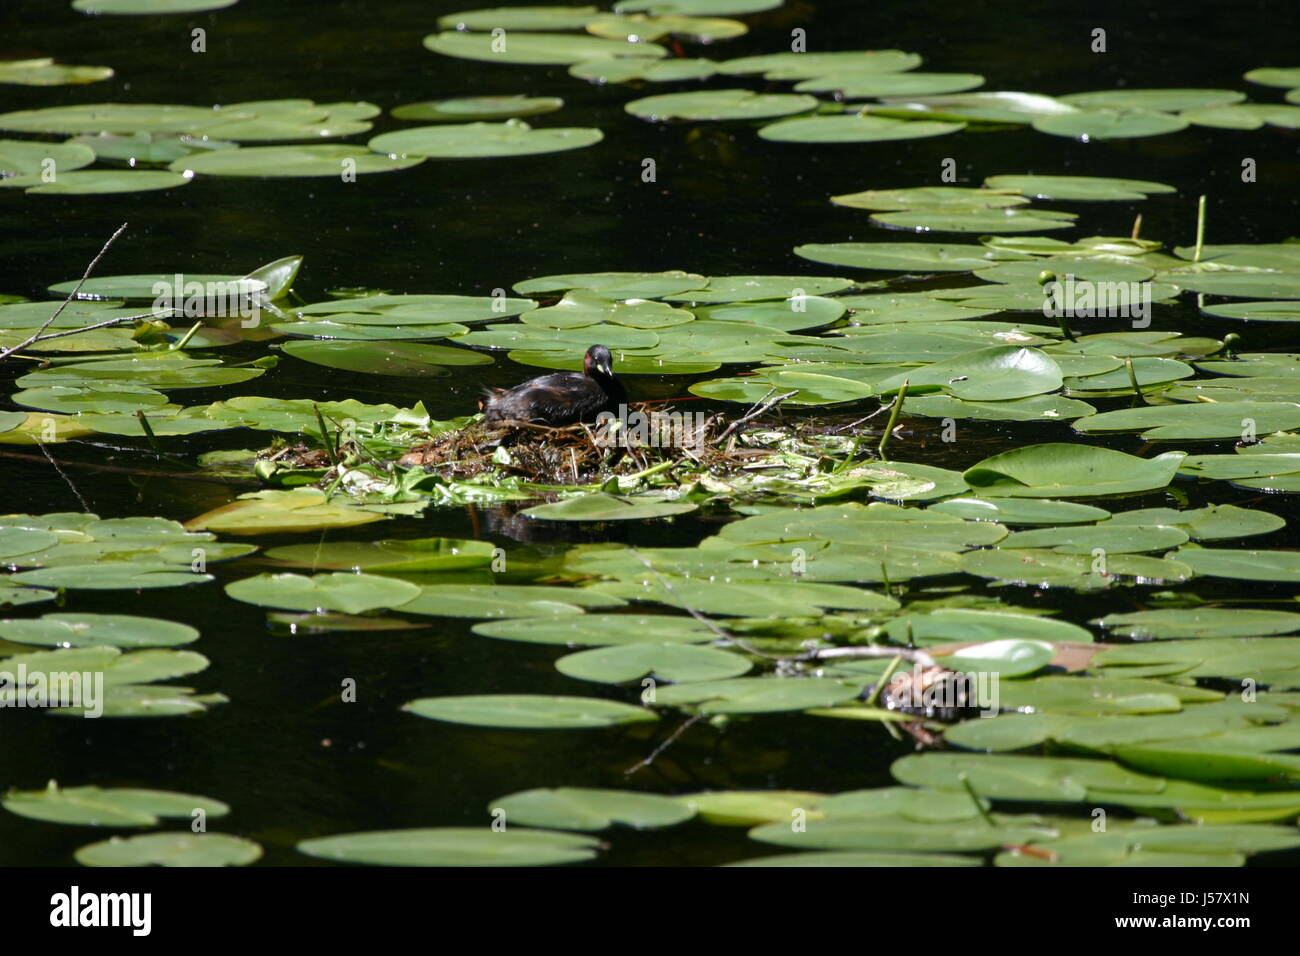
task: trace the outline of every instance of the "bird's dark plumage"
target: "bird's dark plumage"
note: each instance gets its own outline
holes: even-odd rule
[[[600,413],[606,411],[617,414],[620,406],[626,404],[627,395],[623,385],[612,373],[612,356],[604,345],[593,345],[585,354],[583,372],[558,372],[535,378],[509,389],[489,388],[480,405],[485,421],[517,420],[556,426],[595,421]]]

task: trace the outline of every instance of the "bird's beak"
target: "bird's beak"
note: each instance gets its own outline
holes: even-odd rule
[[[606,363],[601,363],[596,366],[598,371],[607,376],[613,377],[613,374],[611,365]]]

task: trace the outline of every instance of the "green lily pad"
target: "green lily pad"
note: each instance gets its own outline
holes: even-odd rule
[[[396,119],[426,122],[463,122],[494,121],[538,115],[553,112],[562,108],[565,102],[558,97],[531,97],[525,94],[463,97],[407,104],[391,109],[391,115]]]
[[[654,500],[639,498],[624,498],[603,493],[597,493],[532,507],[524,510],[521,514],[536,519],[567,521],[590,521],[637,520],[675,515],[696,510],[698,506],[689,502]]]
[[[375,609],[396,607],[417,598],[421,592],[419,586],[397,579],[365,574],[317,574],[311,577],[294,574],[263,574],[233,582],[226,587],[227,594],[237,600],[265,607],[304,611],[327,610],[356,614]]]
[[[540,620],[536,617],[491,621],[474,625],[474,633],[492,638],[567,646],[637,646],[645,642],[654,642],[655,647],[669,643],[690,644],[704,643],[716,639],[716,633],[705,624],[689,617],[645,614],[581,614],[577,615],[560,615]]]
[[[969,519],[991,521],[1013,525],[1043,525],[1083,523],[1106,519],[1111,513],[1093,506],[1063,501],[1007,498],[1003,499],[954,498],[931,505],[927,510]]]
[[[190,817],[199,809],[207,816],[220,817],[229,813],[229,806],[211,798],[173,792],[120,788],[102,789],[94,786],[62,788],[52,781],[46,789],[31,791],[10,790],[0,802],[7,811],[28,818],[47,822],[88,826],[137,827],[158,825],[161,817]]]
[[[469,695],[417,699],[404,704],[403,709],[425,718],[453,723],[477,726],[529,729],[593,729],[658,720],[657,715],[646,709],[617,702],[588,698],[533,695]]]
[[[1179,131],[1188,125],[1187,120],[1175,115],[1156,111],[1140,110],[1084,109],[1070,113],[1037,117],[1032,124],[1037,131],[1084,141],[1155,136]]]
[[[1185,548],[1175,553],[1176,560],[1190,566],[1197,575],[1256,581],[1300,581],[1300,552],[1264,550],[1238,550],[1195,548]]]
[[[707,121],[768,119],[812,111],[819,105],[815,97],[797,94],[759,94],[745,89],[726,89],[657,95],[628,102],[624,108],[628,113],[653,122],[672,120]]]
[[[521,120],[513,119],[500,123],[484,122],[417,127],[384,134],[369,140],[368,148],[403,161],[409,158],[462,159],[543,154],[586,147],[601,141],[604,135],[600,130],[589,128],[557,128],[535,129]]]
[[[992,549],[968,552],[960,556],[959,565],[964,572],[1003,582],[1034,587],[1064,587],[1085,590],[1106,588],[1133,578],[1137,583],[1180,583],[1193,577],[1193,570],[1185,563],[1139,555],[1106,555],[1103,570],[1093,555],[1078,555],[1049,550],[1024,548],[1020,549]]]
[[[52,58],[35,58],[33,59],[0,61],[0,83],[30,86],[52,86],[91,83],[114,77],[114,71],[111,67],[56,64]]]
[[[622,644],[574,653],[559,659],[555,665],[558,672],[575,679],[614,684],[625,683],[651,677],[666,682],[716,681],[739,676],[750,670],[752,663],[742,656],[728,651],[679,643],[668,642]]]
[[[53,613],[37,619],[15,620],[0,620],[0,638],[16,643],[61,647],[113,646],[121,648],[174,646],[191,643],[200,637],[198,630],[186,625],[158,619],[121,615]]]
[[[674,825],[694,817],[694,810],[677,799],[656,794],[606,789],[565,787],[522,791],[493,800],[488,807],[490,813],[503,813],[508,826],[518,823],[528,826],[587,831],[605,830],[617,823],[640,829],[652,829]]]
[[[262,849],[256,842],[226,834],[182,832],[149,834],[125,838],[119,837],[82,847],[76,851],[75,858],[82,866],[99,867],[154,866],[191,867],[244,866],[254,862],[262,856]]]
[[[831,707],[859,696],[863,684],[831,679],[760,677],[750,677],[725,680],[679,684],[658,688],[654,702],[655,706],[692,707],[704,714],[746,714],[804,710],[811,708]]]
[[[301,360],[325,367],[361,373],[403,377],[437,377],[449,374],[442,365],[462,366],[492,364],[490,357],[466,349],[406,342],[386,342],[343,340],[308,340],[287,342],[281,347],[285,352]]]
[[[1002,175],[985,178],[984,186],[997,190],[1009,189],[1018,191],[1031,198],[1073,201],[1140,200],[1151,194],[1164,194],[1176,192],[1175,187],[1158,182],[1106,177],[1039,175]]]
[[[345,541],[277,547],[265,552],[268,559],[314,569],[399,572],[412,571],[442,571],[489,566],[497,551],[489,542],[440,538],[423,538],[349,542]]]
[[[1239,438],[1248,432],[1260,434],[1300,427],[1300,404],[1285,402],[1227,402],[1150,406],[1102,413],[1075,421],[1073,426],[1076,431],[1086,434],[1122,431],[1140,431],[1143,438],[1150,440],[1198,440],[1220,438]]]
[[[55,144],[16,140],[0,140],[0,176],[24,179],[35,178],[35,182],[41,182],[42,171],[49,165],[61,175],[91,164],[95,159],[95,153],[85,146],[71,143]],[[7,185],[11,180],[7,178],[0,181]]]
[[[364,174],[395,171],[410,168],[423,163],[425,156],[406,156],[380,155],[362,147],[331,144],[245,147],[184,157],[171,163],[169,167],[175,173],[238,177],[327,177],[340,178],[346,173]]]
[[[239,0],[73,0],[72,8],[90,14],[139,15],[151,15],[200,12],[222,9],[234,5]]]
[[[1203,314],[1226,318],[1270,322],[1300,322],[1300,303],[1293,301],[1251,301],[1236,303],[1222,303],[1202,306]]]
[[[771,123],[761,129],[758,136],[769,141],[800,143],[855,143],[906,140],[933,137],[957,132],[965,128],[963,123],[940,122],[920,120],[905,121],[875,116],[846,114],[794,118]]]
[[[422,44],[432,52],[453,57],[502,63],[529,64],[572,64],[584,61],[616,57],[628,57],[652,59],[666,56],[666,49],[653,43],[617,40],[552,33],[534,33],[514,32],[501,38],[487,33],[472,33],[453,31],[425,36]]]
[[[621,598],[587,589],[560,587],[512,585],[468,585],[447,584],[423,586],[419,595],[401,606],[401,612],[423,615],[494,619],[583,614],[583,607],[605,608],[622,606],[625,602]]]
[[[863,50],[825,53],[800,53],[788,52],[753,56],[727,60],[720,64],[720,71],[730,75],[761,73],[769,80],[789,80],[810,78],[837,71],[852,70],[856,72],[898,73],[913,69],[923,61],[919,55],[897,50]]]
[[[967,272],[989,265],[995,258],[988,248],[978,245],[923,243],[917,242],[883,243],[841,242],[837,243],[803,245],[795,247],[794,253],[802,258],[817,262],[866,269],[920,273],[941,272]]]
[[[1119,89],[1070,94],[1058,98],[1062,101],[1087,110],[1143,110],[1174,112],[1191,109],[1219,106],[1240,102],[1246,98],[1244,93],[1235,90],[1217,89]]]
[[[338,862],[393,866],[529,866],[552,865],[594,859],[601,843],[587,836],[512,828],[497,833],[487,828],[456,828],[448,827],[355,833],[310,839],[299,842],[297,849],[306,855]]]
[[[1077,216],[1072,213],[1049,210],[1017,208],[948,210],[921,208],[907,211],[875,213],[871,220],[890,227],[925,232],[933,231],[979,233],[1035,232],[1072,227]]]
[[[1300,629],[1300,615],[1292,612],[1238,608],[1195,608],[1157,609],[1107,615],[1093,622],[1123,636],[1144,639],[1245,637],[1250,636],[1292,633]]]
[[[1184,453],[1171,452],[1147,460],[1113,450],[1069,443],[1045,443],[1012,450],[986,459],[963,473],[964,479],[981,494],[988,496],[1046,498],[1096,496],[1154,490],[1167,486],[1176,471]]]
[[[795,87],[796,92],[837,92],[842,99],[852,99],[921,96],[966,91],[982,85],[986,80],[982,75],[967,73],[932,73],[922,72],[886,73],[842,69],[799,82]]]
[[[53,181],[45,181],[41,174],[29,174],[4,180],[3,185],[7,187],[24,187],[27,194],[89,195],[123,193],[167,189],[188,184],[190,180],[185,176],[172,172],[153,170],[81,170],[59,174]]]

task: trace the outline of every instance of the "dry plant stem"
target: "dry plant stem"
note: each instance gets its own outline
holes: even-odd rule
[[[703,713],[697,713],[684,722],[665,740],[656,747],[646,758],[624,771],[624,776],[629,776],[652,765],[659,755],[674,743],[691,727],[704,718]]]
[[[126,229],[129,224],[123,223],[106,242],[87,267],[83,275],[77,284],[64,301],[54,313],[35,333],[26,340],[18,345],[0,352],[0,360],[29,346],[41,338],[43,334],[75,297],[96,266],[114,242]]]
[[[766,411],[798,393],[797,389],[780,395],[770,397],[766,396],[748,412],[740,418],[730,423],[726,429],[715,439],[715,443],[719,444],[745,423],[761,415]]]

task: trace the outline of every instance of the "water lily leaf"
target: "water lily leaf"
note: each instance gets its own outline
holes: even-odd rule
[[[89,165],[95,160],[95,153],[85,146],[71,143],[60,144],[13,140],[0,140],[0,177],[13,177],[21,179],[35,177],[38,183],[47,163],[53,163],[54,168],[61,174]],[[1,315],[13,306],[2,306],[0,310]],[[0,64],[0,83],[4,74],[3,64]],[[8,186],[12,179],[6,178],[0,181]]]
[[[1176,281],[1183,288],[1197,292],[1245,298],[1288,299],[1300,299],[1300,271],[1287,272],[1221,272],[1198,274],[1176,274]]]
[[[1094,496],[1148,491],[1167,486],[1176,471],[1184,453],[1171,452],[1147,460],[1113,450],[1069,443],[1045,443],[1012,450],[986,459],[963,473],[963,478],[983,495],[998,497],[1024,497],[1045,498]]]
[[[1028,200],[1010,190],[1000,190],[945,186],[866,191],[830,197],[832,203],[852,208],[886,211],[901,211],[917,209],[951,212],[1009,207],[1025,204]]]
[[[1246,98],[1245,94],[1235,90],[1217,89],[1121,89],[1077,93],[1058,97],[1061,101],[1086,109],[1125,110],[1145,110],[1175,112],[1182,110],[1218,106],[1240,102]]]
[[[1300,629],[1300,615],[1292,612],[1238,608],[1196,608],[1156,609],[1127,613],[1109,614],[1093,622],[1124,636],[1142,639],[1194,638],[1222,638],[1293,633]]]
[[[584,607],[605,608],[622,606],[625,602],[614,596],[579,588],[511,585],[427,585],[421,588],[419,595],[401,606],[402,613],[486,619],[581,614]]]
[[[189,184],[189,178],[172,172],[153,170],[82,170],[62,173],[53,181],[47,181],[39,174],[20,175],[3,181],[3,186],[16,188],[24,187],[27,194],[55,194],[88,195],[136,192],[166,189]]]
[[[528,508],[521,512],[525,516],[536,519],[568,521],[591,521],[636,520],[676,515],[696,510],[698,506],[690,502],[657,500],[642,498],[624,498],[603,493],[597,493]]]
[[[904,413],[941,418],[1010,421],[1062,421],[1094,414],[1097,410],[1089,404],[1055,395],[1037,395],[1014,400],[979,402],[966,401],[949,395],[908,396],[903,409]]]
[[[267,559],[314,569],[372,571],[441,571],[489,566],[497,549],[489,542],[440,538],[422,538],[348,542],[344,541],[285,546],[269,549],[266,554]]]
[[[1188,533],[1180,528],[1161,524],[1143,524],[1109,521],[1086,527],[1070,526],[1041,528],[1011,533],[997,547],[1008,549],[1031,548],[1048,548],[1064,554],[1091,554],[1099,549],[1107,554],[1122,554],[1146,552],[1175,548],[1190,539]]]
[[[425,156],[404,156],[380,155],[359,146],[328,144],[244,147],[235,150],[219,151],[184,157],[173,162],[169,167],[174,173],[237,177],[340,177],[344,172],[360,174],[396,171],[413,167],[424,161]]]
[[[705,624],[689,617],[645,614],[582,614],[578,615],[558,615],[551,619],[542,620],[532,617],[509,620],[488,621],[474,626],[474,633],[492,638],[568,646],[609,646],[637,645],[652,641],[656,647],[667,643],[696,644],[714,640],[717,634]]]
[[[1285,519],[1267,512],[1230,505],[1209,505],[1204,508],[1185,511],[1161,508],[1144,509],[1116,514],[1108,524],[1116,525],[1131,524],[1155,524],[1174,525],[1184,530],[1195,540],[1232,539],[1267,533],[1285,527]]]
[[[111,67],[55,64],[53,58],[36,58],[34,59],[0,61],[0,83],[14,84],[28,86],[50,86],[91,83],[108,79],[114,76],[114,71]]]
[[[1072,227],[1077,214],[1050,210],[1012,208],[990,209],[969,209],[953,211],[942,209],[919,208],[905,211],[876,213],[871,217],[873,221],[892,228],[908,229],[920,232],[934,231],[987,233],[1032,232]]]
[[[226,586],[226,594],[237,600],[265,607],[304,611],[329,610],[352,614],[383,608],[394,608],[417,598],[421,592],[419,586],[397,579],[365,574],[336,573],[307,576],[292,574],[263,574],[233,582]]]
[[[675,799],[692,810],[703,821],[718,826],[751,826],[772,821],[790,821],[795,811],[803,811],[814,817],[821,816],[815,806],[825,798],[825,794],[805,791],[773,790],[754,791],[746,790],[727,790],[678,795]]]
[[[14,643],[62,647],[81,647],[110,646],[122,648],[141,647],[161,647],[187,644],[199,639],[199,631],[186,625],[164,620],[124,615],[52,613],[37,619],[0,620],[0,638]]]
[[[531,97],[525,94],[466,97],[437,100],[407,104],[391,109],[391,115],[396,119],[426,122],[456,122],[495,121],[539,115],[556,111],[563,107],[564,101],[558,97]]]
[[[927,753],[899,758],[890,768],[895,780],[911,785],[953,791],[963,789],[961,774],[978,795],[994,799],[1046,801],[1080,801],[1085,799],[1088,788],[1095,787],[1126,792],[1160,792],[1164,780],[1126,769],[1111,761],[1062,758]]]
[[[836,265],[867,269],[921,273],[940,272],[967,272],[986,266],[995,258],[985,246],[912,242],[888,243],[841,242],[837,243],[803,245],[795,247],[794,253],[804,259]]]
[[[967,73],[928,73],[924,72],[882,73],[844,68],[802,81],[795,86],[796,92],[836,92],[843,100],[931,95],[966,91],[982,85],[986,80],[982,75]]]
[[[1300,67],[1295,68],[1258,68],[1247,72],[1242,77],[1249,82],[1265,85],[1287,88],[1293,88],[1300,87]]]
[[[922,62],[920,55],[896,50],[865,50],[825,53],[778,53],[731,59],[720,64],[720,71],[730,75],[760,73],[768,80],[789,80],[810,78],[837,71],[852,70],[857,72],[896,73],[913,69]]]
[[[978,92],[886,99],[882,105],[867,107],[873,113],[908,119],[924,117],[933,119],[1004,124],[1025,124],[1037,117],[1076,112],[1076,108],[1055,98],[1040,94],[1017,91],[982,91]]]
[[[354,372],[402,377],[435,377],[450,374],[441,365],[463,366],[493,364],[490,357],[466,349],[406,342],[386,342],[343,340],[309,340],[287,342],[281,348],[293,357],[321,366]]]
[[[51,386],[42,388],[26,389],[12,395],[11,399],[15,404],[27,407],[75,414],[83,411],[108,413],[131,412],[137,409],[154,408],[167,405],[169,401],[165,395],[150,388],[134,388],[127,386],[117,389],[96,389],[65,386]]]
[[[1187,127],[1188,122],[1182,117],[1163,112],[1143,110],[1083,109],[1071,113],[1037,117],[1031,125],[1040,132],[1077,139],[1084,141],[1154,136],[1178,131]]]
[[[528,64],[572,64],[584,61],[616,57],[628,57],[652,59],[666,56],[667,49],[650,42],[633,42],[585,36],[575,36],[558,33],[531,33],[515,32],[504,38],[504,43],[489,33],[472,33],[453,31],[425,36],[422,44],[432,52],[453,57],[503,63]]]
[[[965,128],[963,123],[940,122],[920,120],[905,121],[875,116],[846,114],[794,118],[771,123],[761,129],[758,136],[769,141],[801,143],[858,143],[918,139],[954,133]]]
[[[610,58],[579,62],[570,67],[569,74],[577,78],[600,84],[623,83],[639,80],[649,82],[676,82],[707,79],[717,73],[717,64],[711,60],[679,57],[659,60],[624,58],[620,59]]]
[[[882,595],[837,584],[789,581],[721,581],[699,580],[660,574],[651,579],[629,580],[598,584],[590,590],[632,600],[649,601],[681,608],[688,607],[701,613],[737,616],[818,616],[823,608],[840,608],[862,610],[879,610],[893,607],[892,600]]]
[[[657,715],[647,709],[613,701],[588,698],[533,695],[473,695],[424,698],[408,702],[402,709],[429,719],[476,726],[534,729],[589,729],[616,726],[624,724],[657,721]]]
[[[935,658],[941,665],[958,672],[992,673],[1007,678],[1031,674],[1050,663],[1056,653],[1053,645],[1044,641],[1002,639],[988,642],[964,649],[953,654]]]
[[[1131,360],[1132,375],[1141,387],[1164,384],[1192,376],[1196,373],[1192,367],[1173,359],[1158,357],[1138,357]],[[1064,383],[1071,394],[1084,394],[1128,389],[1131,394],[1132,385],[1128,368],[1121,368],[1094,375],[1069,377]]]
[[[1202,306],[1201,310],[1203,314],[1224,318],[1271,322],[1300,322],[1300,303],[1293,301],[1250,301],[1237,303],[1222,303]],[[0,309],[0,316],[3,316],[3,309]]]
[[[1244,580],[1263,581],[1300,581],[1300,551],[1240,550],[1197,548],[1186,548],[1174,553],[1176,560],[1190,567],[1198,575]]]
[[[762,677],[752,677],[727,680],[678,684],[657,688],[655,706],[692,707],[704,714],[732,714],[765,713],[834,706],[858,696],[863,687],[862,683],[829,679]]]
[[[255,535],[310,531],[328,528],[351,527],[383,520],[386,515],[347,504],[330,502],[323,493],[313,488],[288,491],[267,491],[240,498],[196,517],[185,525],[191,530],[207,530],[225,534]]]
[[[1127,578],[1135,578],[1137,583],[1179,583],[1193,576],[1192,570],[1186,563],[1137,555],[1106,555],[1103,571],[1095,556],[1067,554],[1055,551],[1025,548],[1021,549],[993,549],[963,553],[959,558],[959,568],[967,573],[1004,582],[1037,587],[1066,587],[1078,589],[1101,589],[1120,583]]]
[[[10,790],[0,802],[4,809],[23,817],[55,823],[90,826],[132,827],[158,825],[160,817],[191,817],[195,810],[202,810],[205,815],[213,817],[225,816],[231,808],[220,801],[205,797],[166,791],[120,788],[103,789],[93,786],[61,788],[52,780],[46,789],[30,791]]]
[[[665,300],[695,304],[720,304],[781,299],[789,303],[804,304],[816,301],[814,297],[823,296],[850,288],[854,283],[850,279],[821,276],[760,276],[737,275],[708,277],[706,284],[697,289],[666,295]],[[847,305],[844,298],[834,300],[843,305]],[[5,313],[0,306],[0,317]]]
[[[995,264],[976,270],[976,276],[989,282],[1022,285],[1028,283],[1036,284],[1042,270],[1048,270],[1061,277],[1073,276],[1078,280],[1087,280],[1093,282],[1141,282],[1151,278],[1155,270],[1138,262],[1116,259],[1080,256],[1050,256],[1030,261],[1004,262]]]
[[[300,853],[337,862],[393,866],[529,866],[552,865],[593,859],[601,844],[594,837],[514,828],[498,832],[485,828],[458,828],[448,827],[354,833],[304,840],[296,846]]]
[[[902,853],[835,851],[819,851],[821,852],[794,853],[748,859],[723,865],[730,867],[935,867],[982,866],[982,861],[977,857],[935,853]]]
[[[808,821],[806,828],[794,832],[788,819],[764,825],[749,831],[750,838],[761,842],[802,849],[882,851],[977,851],[995,849],[1005,845],[1020,845],[1053,836],[1055,831],[1046,827],[998,825],[991,826],[982,820],[932,823],[909,820],[901,816],[871,816],[862,818],[840,817]]]
[[[605,830],[617,823],[640,829],[652,829],[674,825],[694,817],[694,810],[677,799],[656,794],[606,789],[565,787],[522,791],[493,800],[488,807],[489,813],[503,812],[510,824],[572,830],[591,831]]]
[[[14,607],[32,603],[38,603],[54,599],[58,594],[54,591],[31,588],[15,587],[0,585],[0,607]]]
[[[312,337],[336,340],[381,341],[412,339],[431,339],[461,335],[469,331],[467,326],[454,323],[446,324],[425,324],[423,317],[415,316],[408,325],[404,316],[387,313],[338,313],[318,322],[298,321],[271,324],[271,329],[275,332],[291,336]]]
[[[583,28],[590,22],[604,15],[596,6],[542,6],[538,7],[500,7],[456,12],[439,17],[437,26],[448,30],[489,32],[497,28],[512,31],[578,30]]]
[[[601,141],[604,135],[600,130],[589,128],[557,128],[535,129],[521,120],[513,119],[500,123],[482,122],[419,127],[383,134],[370,140],[369,149],[404,160],[408,157],[446,159],[462,159],[543,154],[586,147]]]
[[[964,642],[993,642],[1004,638],[1034,642],[1092,642],[1091,632],[1075,624],[1050,618],[999,611],[954,608],[936,610],[926,613],[904,614],[888,622],[887,632],[893,640],[909,644],[913,642],[925,646]],[[974,648],[968,648],[956,653],[976,652]]]
[[[767,119],[811,111],[819,105],[815,97],[797,94],[759,94],[745,89],[724,89],[659,95],[633,100],[624,106],[628,113],[653,122],[673,120],[707,121]]]
[[[1105,177],[1039,175],[1003,175],[985,178],[985,187],[997,190],[1009,189],[1018,191],[1031,198],[1074,201],[1141,200],[1152,194],[1174,193],[1176,188],[1159,182]]]
[[[74,853],[80,865],[94,867],[157,866],[190,867],[241,866],[255,862],[262,854],[262,848],[255,842],[228,834],[183,832],[147,834],[127,838],[117,837],[82,847]]]
[[[929,506],[928,511],[948,514],[967,519],[991,521],[1013,525],[1041,525],[1086,523],[1107,518],[1111,513],[1094,506],[1062,501],[1025,499],[984,499],[971,497],[949,499]]]
[[[201,583],[212,580],[212,575],[192,573],[180,570],[173,565],[143,561],[117,561],[105,564],[70,565],[44,568],[18,573],[9,577],[9,583],[55,588],[128,591],[139,589],[180,586]]]
[[[752,663],[740,655],[724,650],[670,642],[622,644],[574,653],[559,659],[555,665],[559,672],[575,679],[615,684],[626,683],[650,676],[665,682],[715,681],[739,676],[750,670]]]
[[[1285,402],[1242,402],[1184,404],[1125,409],[1102,413],[1074,421],[1075,431],[1086,434],[1120,431],[1140,431],[1143,438],[1150,440],[1192,440],[1239,437],[1247,433],[1280,431],[1300,427],[1300,404]]]
[[[200,12],[221,9],[234,5],[239,0],[73,0],[72,8],[90,14],[141,15],[151,15]]]

